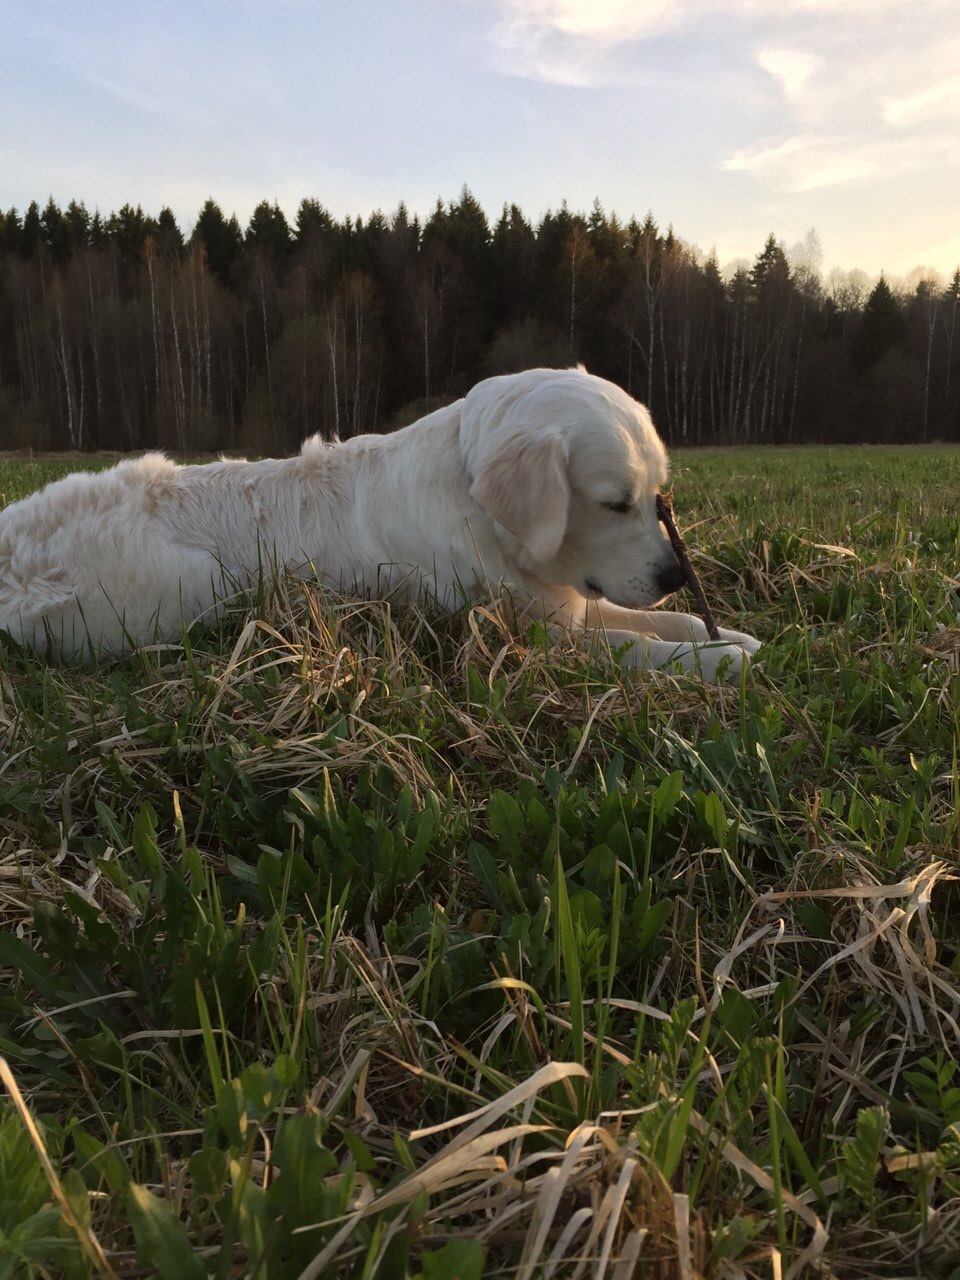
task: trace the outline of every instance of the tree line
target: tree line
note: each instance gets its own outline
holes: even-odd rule
[[[481,377],[538,365],[584,364],[646,402],[669,444],[960,439],[960,268],[947,285],[920,271],[906,287],[835,269],[823,278],[815,233],[790,251],[771,234],[755,259],[724,274],[718,262],[647,218],[623,222],[596,203],[587,216],[562,207],[533,225],[516,205],[505,207],[494,225],[466,187],[457,200],[439,203],[423,221],[406,210],[338,221],[315,199],[303,199],[292,226],[277,204],[260,203],[245,229],[208,199],[187,238],[169,208],[154,217],[129,204],[104,218],[75,201],[0,214],[0,448],[292,451],[305,436],[389,430],[462,394]]]

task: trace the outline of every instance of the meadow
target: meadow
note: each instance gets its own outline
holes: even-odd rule
[[[668,672],[621,676],[604,652],[548,646],[539,626],[519,628],[506,598],[448,616],[324,596],[300,581],[266,584],[212,630],[84,671],[50,665],[0,640],[0,1273],[0,1277],[295,1277],[526,1278],[960,1277],[960,903],[956,875],[960,838],[960,449],[852,448],[678,451],[672,471],[676,508],[719,621],[759,634],[766,646],[738,683],[714,686]],[[0,506],[77,464],[73,459],[0,458]]]

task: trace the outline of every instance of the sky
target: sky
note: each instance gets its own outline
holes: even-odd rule
[[[257,202],[276,200],[292,219],[303,196],[315,197],[337,218],[394,210],[401,201],[422,215],[468,186],[493,222],[505,203],[516,203],[533,222],[562,203],[587,213],[595,200],[624,219],[647,214],[724,263],[755,258],[771,231],[790,248],[816,229],[824,265],[903,277],[919,265],[950,275],[960,262],[960,0],[168,0],[163,4],[126,0],[0,0],[0,208],[76,198],[105,213],[129,201],[154,214],[168,204],[187,231],[208,196],[245,223]]]

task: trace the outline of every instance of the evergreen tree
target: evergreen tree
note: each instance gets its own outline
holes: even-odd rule
[[[64,219],[68,228],[71,250],[75,251],[86,246],[89,242],[90,232],[90,217],[83,202],[71,200],[66,209]]]
[[[117,211],[110,214],[105,223],[106,236],[115,243],[123,259],[130,263],[139,261],[145,239],[149,236],[157,237],[157,223],[155,219],[144,214],[140,204],[135,207],[127,203]]]
[[[906,330],[906,319],[900,306],[885,278],[882,276],[866,301],[859,330],[853,348],[853,363],[858,372],[863,373],[872,368],[889,349],[902,341]]]
[[[158,215],[157,222],[156,242],[159,250],[163,256],[177,259],[182,258],[184,251],[184,237],[176,221],[175,215],[169,207],[163,207]]]
[[[390,224],[380,209],[374,211],[364,223],[358,218],[350,262],[351,267],[371,277],[377,273],[382,256],[382,248],[385,238],[389,235]]]
[[[42,239],[41,216],[39,207],[36,201],[32,201],[28,207],[24,216],[20,234],[20,256],[25,259],[31,259]]]
[[[491,236],[489,224],[484,211],[465,185],[457,202],[449,204],[443,226],[443,234],[447,249],[457,264],[458,276],[452,306],[459,348],[457,355],[459,361],[469,365],[479,361],[482,349],[490,339],[494,325],[492,313],[493,294]]]
[[[299,248],[329,236],[333,228],[333,220],[327,210],[315,199],[303,199],[300,204],[296,218],[295,238]]]
[[[21,241],[22,231],[22,223],[16,208],[11,207],[5,215],[0,216],[0,251],[7,253],[18,252]]]
[[[459,201],[450,205],[444,223],[444,233],[448,243],[469,271],[481,278],[485,276],[489,265],[490,229],[485,213],[468,188],[463,186]]]
[[[490,258],[491,264],[492,296],[491,303],[497,322],[505,324],[517,318],[533,315],[534,307],[533,291],[537,244],[534,230],[517,205],[513,204],[509,208],[505,205],[492,237]]]
[[[292,236],[285,216],[277,203],[263,201],[255,208],[245,235],[245,243],[250,247],[261,249],[277,264],[285,261],[292,245]]]
[[[235,215],[227,220],[217,203],[211,197],[205,203],[199,215],[189,242],[191,249],[202,244],[206,253],[206,259],[212,272],[224,283],[229,282],[233,268],[243,250],[243,235]]]
[[[750,272],[750,279],[753,293],[767,308],[774,309],[782,305],[788,296],[791,279],[790,265],[783,247],[771,233],[767,239]]]
[[[587,229],[593,251],[599,260],[611,260],[619,257],[624,245],[624,235],[615,214],[608,219],[604,212],[600,199],[595,197],[590,215],[587,221]]]
[[[71,244],[70,228],[54,199],[50,196],[40,219],[42,241],[58,264],[64,264],[70,256]]]

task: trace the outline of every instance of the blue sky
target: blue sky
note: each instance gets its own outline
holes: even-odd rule
[[[167,4],[0,0],[0,207],[75,198],[106,211],[130,200],[153,212],[168,203],[188,230],[207,195],[244,222],[259,199],[277,200],[292,217],[302,196],[315,196],[336,216],[393,210],[401,200],[421,214],[467,184],[493,219],[505,202],[517,202],[533,221],[565,199],[573,209],[589,210],[595,197],[622,216],[647,213],[724,262],[756,255],[771,230],[790,247],[816,227],[826,265],[903,275],[920,264],[949,274],[960,262],[960,0],[394,0],[168,0]]]

